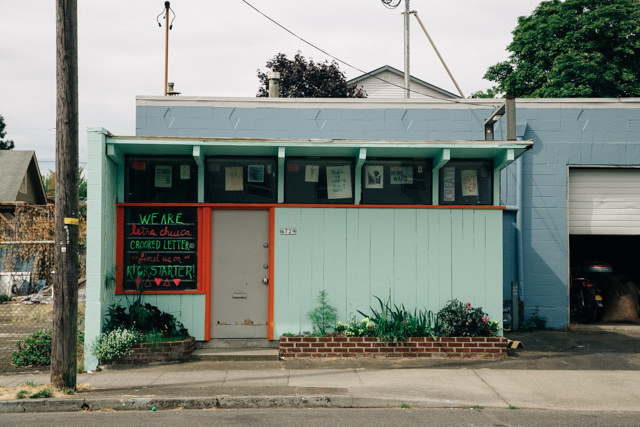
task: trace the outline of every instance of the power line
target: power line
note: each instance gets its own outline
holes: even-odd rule
[[[466,101],[462,102],[455,99],[447,98],[443,98],[436,96],[409,89],[403,86],[383,79],[369,72],[364,71],[357,67],[333,55],[290,30],[281,24],[258,9],[246,0],[242,0],[245,4],[264,17],[288,33],[336,61],[345,65],[363,74],[381,81],[401,89],[405,90],[428,97],[444,101],[467,105],[476,105],[486,107],[488,106],[485,104],[475,103]]]

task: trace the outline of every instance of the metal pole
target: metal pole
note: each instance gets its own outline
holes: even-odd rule
[[[434,50],[441,62],[452,81],[459,93],[462,98],[465,98],[461,90],[453,76],[442,57],[439,52],[430,36],[427,31],[423,23],[419,17],[417,11],[413,11],[413,13],[428,39]]]
[[[164,4],[165,6],[165,47],[165,73],[164,92],[164,96],[168,96],[168,54],[169,32],[169,18],[170,2],[166,0]]]
[[[404,74],[405,98],[410,98],[410,0],[405,0],[404,25]]]
[[[506,110],[505,108],[506,116],[506,136],[508,141],[516,141],[516,112],[515,97],[511,96],[506,96]]]

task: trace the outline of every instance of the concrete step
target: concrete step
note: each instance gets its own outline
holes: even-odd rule
[[[248,348],[201,348],[194,350],[191,356],[195,360],[218,361],[275,361],[279,360],[279,352],[277,348]]]
[[[266,339],[211,339],[210,341],[196,342],[196,349],[248,349],[252,348],[261,349],[277,349],[279,344],[279,340],[270,341]]]

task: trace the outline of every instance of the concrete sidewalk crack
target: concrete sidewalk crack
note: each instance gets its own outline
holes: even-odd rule
[[[480,381],[486,385],[489,389],[495,393],[495,395],[505,402],[506,406],[511,406],[511,403],[493,387],[483,378],[478,374],[477,370],[473,369],[471,371],[477,376]]]

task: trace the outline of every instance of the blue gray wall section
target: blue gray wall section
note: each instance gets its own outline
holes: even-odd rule
[[[526,317],[536,308],[548,318],[550,327],[564,327],[568,322],[568,296],[567,165],[640,165],[640,99],[566,99],[561,100],[517,100],[518,137],[535,140],[533,151],[522,157],[523,182],[518,184],[514,164],[502,171],[502,204],[514,206],[517,185],[522,185],[522,220],[524,272],[521,288]],[[484,140],[484,121],[500,100],[463,100],[455,102],[344,100],[225,99],[183,98],[173,106],[159,105],[163,98],[138,97],[136,112],[136,136],[260,138],[299,138],[393,140]],[[508,298],[510,282],[517,280],[515,218],[515,211],[504,212],[504,291]],[[495,131],[495,140],[504,139],[504,120],[500,120]]]

